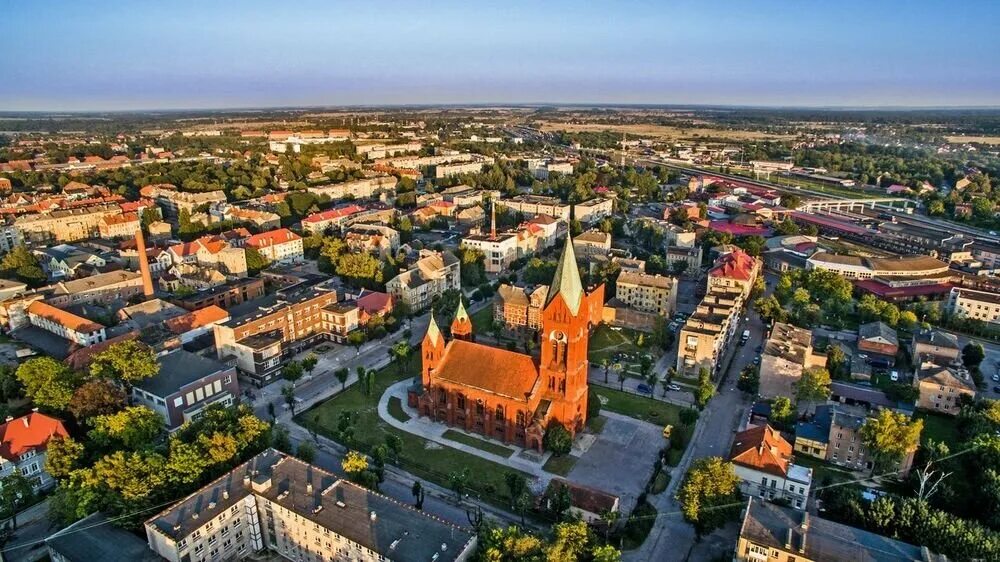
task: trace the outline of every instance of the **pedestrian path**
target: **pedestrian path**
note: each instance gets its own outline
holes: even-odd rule
[[[479,434],[466,432],[460,429],[419,416],[416,410],[407,404],[407,389],[411,383],[408,379],[394,384],[383,393],[378,405],[378,413],[383,421],[401,430],[433,442],[513,468],[529,474],[537,480],[536,484],[546,486],[553,476],[542,469],[544,465],[551,455],[550,451],[540,454],[535,451],[527,451],[523,448],[489,439]],[[462,443],[449,439],[443,435],[449,430],[454,430],[484,441],[501,445],[514,451],[510,457],[505,457]],[[388,410],[389,399],[393,397],[399,398],[404,412],[410,417],[405,423],[391,415]]]

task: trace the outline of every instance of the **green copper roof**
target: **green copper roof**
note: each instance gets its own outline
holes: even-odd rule
[[[567,235],[566,242],[552,282],[549,288],[546,300],[546,307],[557,295],[561,295],[572,314],[576,315],[579,311],[583,299],[584,293],[572,243],[571,237]]]
[[[472,322],[471,321],[468,315],[461,298],[459,298],[459,302],[458,307],[456,311],[455,320],[460,321],[464,320]]]
[[[441,336],[440,331],[434,319],[433,310],[430,315],[430,320],[425,337],[426,338],[430,338],[431,342],[436,344]]]

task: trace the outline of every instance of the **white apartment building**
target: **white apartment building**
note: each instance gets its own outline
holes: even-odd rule
[[[297,263],[304,260],[304,252],[302,238],[290,230],[283,228],[262,233],[252,236],[245,241],[246,248],[254,248],[265,258],[271,262],[281,264]]]
[[[1000,294],[955,287],[950,290],[946,306],[951,313],[957,316],[993,323],[1000,322]]]
[[[431,304],[433,297],[437,296],[450,289],[458,290],[461,286],[460,265],[458,258],[448,251],[438,252],[422,250],[420,259],[409,269],[401,273],[386,283],[386,292],[405,304],[414,312],[422,310]]]
[[[29,321],[32,325],[52,333],[81,346],[85,347],[102,342],[106,339],[105,327],[96,323],[66,311],[57,308],[39,300],[31,303],[27,308],[27,313]]]

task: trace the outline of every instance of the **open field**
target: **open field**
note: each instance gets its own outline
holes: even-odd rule
[[[682,408],[676,405],[662,401],[631,394],[603,387],[591,386],[591,388],[601,399],[603,409],[659,425],[665,425],[670,424],[676,427],[680,424],[679,414]]]
[[[950,143],[976,143],[996,145],[1000,145],[1000,136],[979,136],[973,135],[971,136],[945,136],[946,140]]]
[[[565,131],[569,133],[580,132],[601,132],[608,131],[618,133],[625,133],[643,137],[650,137],[667,140],[678,139],[711,138],[723,138],[735,140],[788,140],[796,138],[796,135],[777,134],[754,131],[731,130],[702,127],[681,127],[651,124],[617,124],[589,123],[570,123],[543,121],[541,125],[541,130],[546,132]]]

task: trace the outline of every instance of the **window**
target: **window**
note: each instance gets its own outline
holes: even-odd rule
[[[180,396],[179,396],[174,399],[173,404],[174,407],[182,407],[184,403],[184,398]]]

